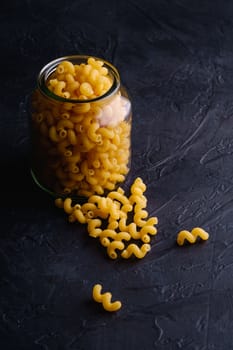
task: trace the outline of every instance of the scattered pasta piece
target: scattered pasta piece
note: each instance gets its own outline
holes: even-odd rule
[[[184,245],[185,241],[187,241],[192,244],[196,242],[199,236],[202,240],[208,240],[209,236],[209,235],[204,229],[197,227],[193,229],[192,230],[191,232],[190,232],[186,230],[183,230],[178,233],[177,238],[177,244],[181,246]]]
[[[112,312],[119,310],[122,306],[122,303],[119,301],[111,302],[112,296],[112,295],[110,292],[102,293],[101,294],[102,286],[101,284],[97,284],[95,285],[94,285],[92,293],[93,299],[97,302],[102,304],[104,309],[107,311]]]

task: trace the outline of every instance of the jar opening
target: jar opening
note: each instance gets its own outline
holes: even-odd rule
[[[82,104],[99,101],[109,97],[117,92],[120,87],[120,77],[118,72],[116,68],[111,64],[103,59],[94,56],[76,55],[72,55],[68,56],[64,56],[56,59],[50,62],[41,69],[38,76],[37,82],[37,86],[41,93],[47,97],[57,101],[64,102],[69,102],[75,104]],[[57,67],[61,62],[65,61],[69,61],[74,64],[86,63],[90,57],[103,62],[103,67],[107,67],[109,76],[112,80],[112,84],[110,88],[103,94],[94,98],[87,99],[69,98],[63,97],[56,94],[48,88],[47,84],[48,80],[52,75],[55,71]]]

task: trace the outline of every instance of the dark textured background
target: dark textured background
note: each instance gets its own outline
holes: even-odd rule
[[[0,350],[116,350],[120,349],[163,350],[228,350],[233,349],[233,161],[233,1],[138,0],[122,1],[23,0],[0,2],[0,47],[1,51],[0,86],[1,197],[0,256]],[[122,80],[131,96],[133,104],[133,131],[132,135],[133,153],[131,179],[141,175],[148,187],[149,213],[159,217],[158,235],[152,239],[152,250],[144,259],[135,261],[112,261],[107,258],[98,241],[89,237],[84,226],[67,222],[65,215],[54,206],[53,201],[38,189],[31,181],[28,158],[29,134],[25,104],[29,93],[33,89],[38,71],[50,60],[68,54],[87,54],[102,57],[111,62],[119,69]],[[103,283],[105,291],[112,291],[114,298],[122,300],[123,306],[119,312],[112,314],[107,313],[91,300],[92,286],[98,282]],[[190,229],[200,225],[211,234],[208,242],[179,248],[174,241],[180,229]]]

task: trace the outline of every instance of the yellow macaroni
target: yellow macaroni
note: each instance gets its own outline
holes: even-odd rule
[[[107,311],[113,312],[118,310],[122,307],[122,303],[119,301],[111,302],[112,296],[111,292],[101,293],[102,289],[102,285],[101,284],[97,284],[93,286],[92,294],[94,301],[95,301],[102,304],[104,309]]]
[[[180,231],[177,236],[177,242],[180,246],[184,245],[185,241],[187,241],[192,244],[196,242],[199,236],[202,240],[208,240],[209,236],[209,235],[204,229],[197,227],[191,230],[193,231],[190,232],[186,230]]]
[[[149,244],[143,244],[141,248],[140,248],[135,244],[130,244],[121,254],[122,257],[126,259],[130,258],[132,256],[130,255],[135,255],[136,257],[140,259],[144,257],[150,250],[151,248]]]
[[[116,259],[117,257],[116,249],[117,250],[123,250],[125,247],[124,243],[121,241],[114,241],[110,243],[107,247],[107,252],[108,256],[112,259]]]

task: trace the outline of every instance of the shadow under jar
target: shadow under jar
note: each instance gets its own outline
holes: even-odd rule
[[[37,86],[31,97],[30,106],[31,138],[31,171],[34,181],[44,190],[55,196],[89,197],[94,194],[102,195],[117,188],[120,184],[124,182],[130,169],[131,149],[131,128],[132,118],[131,103],[125,88],[121,85],[119,73],[115,67],[105,60],[94,57],[77,55],[58,58],[44,66],[38,75]]]

